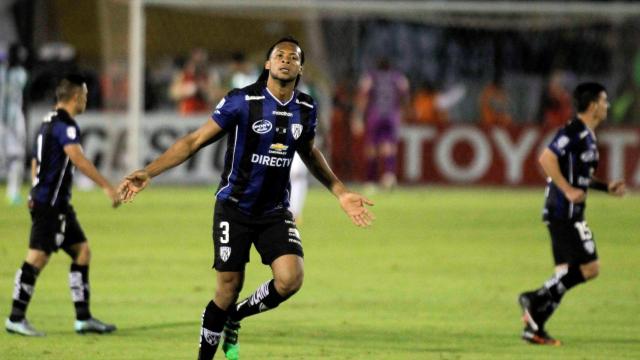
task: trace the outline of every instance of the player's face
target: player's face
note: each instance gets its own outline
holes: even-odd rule
[[[298,75],[302,73],[301,56],[301,49],[296,44],[288,42],[283,42],[276,45],[271,53],[269,60],[265,64],[265,69],[269,70],[270,77],[274,79],[286,82],[295,81]]]
[[[607,94],[606,92],[602,91],[599,96],[598,100],[596,103],[595,114],[595,118],[597,118],[600,122],[605,120],[607,117],[609,107],[609,103],[608,99]]]
[[[78,114],[84,112],[86,108],[88,91],[86,84],[83,84],[82,88],[79,91],[76,98],[76,110]]]

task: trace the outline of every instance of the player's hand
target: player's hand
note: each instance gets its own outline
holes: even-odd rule
[[[617,181],[613,181],[609,182],[608,187],[608,193],[614,196],[618,196],[619,197],[624,196],[626,192],[626,186],[624,181],[622,180],[615,180]]]
[[[137,170],[125,177],[118,187],[118,192],[123,202],[131,202],[139,192],[143,190],[150,182],[150,176],[146,170],[142,169],[143,170]]]
[[[351,192],[344,192],[339,198],[340,205],[344,211],[351,219],[354,224],[360,227],[366,227],[372,224],[375,217],[364,205],[373,206],[373,202],[359,194]]]
[[[573,187],[570,187],[569,189],[564,192],[565,196],[570,202],[575,203],[580,203],[584,202],[586,197],[586,193],[581,189]]]
[[[116,189],[111,186],[109,186],[103,189],[105,193],[110,199],[112,203],[112,208],[117,208],[121,203],[121,198],[119,193]]]

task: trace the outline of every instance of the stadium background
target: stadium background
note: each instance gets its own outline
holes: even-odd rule
[[[555,127],[544,122],[543,98],[547,86],[555,79],[568,92],[580,81],[596,80],[606,84],[612,99],[612,113],[600,139],[603,163],[599,170],[602,177],[624,177],[632,187],[640,186],[640,133],[637,128],[640,114],[640,54],[636,40],[639,31],[640,7],[632,2],[531,2],[406,2],[278,1],[179,1],[57,0],[53,1],[22,1],[3,9],[6,19],[17,24],[15,31],[4,31],[0,44],[21,40],[31,51],[29,66],[31,79],[26,98],[29,128],[33,129],[51,105],[54,75],[74,68],[85,73],[90,80],[90,104],[84,128],[86,151],[113,180],[155,155],[175,138],[203,122],[209,114],[193,114],[185,118],[176,112],[176,103],[168,96],[172,78],[193,49],[202,48],[208,52],[210,72],[217,78],[217,91],[211,106],[229,89],[229,64],[234,53],[242,52],[255,67],[262,63],[265,46],[283,34],[292,34],[302,39],[308,58],[304,80],[320,102],[325,151],[329,154],[336,172],[347,180],[363,180],[362,139],[351,135],[348,122],[359,76],[382,56],[393,59],[394,66],[408,74],[414,95],[426,84],[438,92],[462,86],[465,95],[448,110],[448,122],[419,126],[407,119],[402,132],[399,178],[405,183],[520,185],[542,184],[543,179],[536,165],[536,154]],[[479,121],[479,98],[483,89],[497,73],[502,76],[513,121],[509,127],[485,127]],[[170,183],[187,181],[205,184],[219,173],[220,161],[194,161],[189,173],[172,174],[162,179]]]
[[[31,132],[51,105],[54,75],[70,69],[82,71],[90,80],[91,97],[88,112],[79,117],[85,151],[113,181],[159,153],[176,138],[206,121],[208,114],[180,115],[168,94],[171,78],[195,47],[209,52],[211,72],[218,74],[224,89],[231,56],[241,50],[253,64],[261,64],[266,46],[286,33],[299,37],[307,53],[307,80],[321,102],[323,146],[338,174],[357,188],[363,178],[362,139],[351,136],[347,122],[359,75],[384,54],[409,76],[413,90],[427,83],[441,91],[464,85],[465,97],[449,110],[449,122],[433,125],[403,124],[399,175],[402,186],[394,192],[375,194],[377,222],[372,232],[352,229],[329,195],[318,186],[311,190],[302,231],[307,255],[306,285],[290,304],[254,320],[243,331],[243,351],[248,359],[290,358],[295,359],[512,359],[516,358],[629,359],[640,358],[637,306],[640,302],[638,197],[632,193],[621,201],[596,194],[589,198],[589,217],[603,260],[603,273],[597,281],[574,290],[553,322],[553,334],[565,341],[563,349],[533,349],[520,343],[516,294],[551,274],[547,234],[539,219],[543,179],[534,158],[553,130],[541,119],[540,108],[545,88],[555,74],[567,90],[586,79],[604,82],[613,101],[611,117],[599,133],[603,177],[624,177],[632,187],[640,187],[639,33],[640,7],[633,1],[538,1],[534,2],[470,1],[224,1],[25,0],[0,2],[0,45],[20,40],[32,51],[28,64],[31,81],[25,95],[28,124]],[[30,312],[33,322],[50,335],[40,343],[0,334],[0,359],[173,359],[193,356],[201,307],[212,290],[209,235],[212,197],[221,165],[223,144],[214,144],[182,166],[156,179],[167,186],[154,187],[132,205],[110,213],[99,189],[75,193],[74,203],[94,249],[93,281],[95,314],[118,323],[121,331],[109,337],[74,337],[70,328],[72,313],[66,281],[67,260],[58,253],[41,278]],[[13,274],[24,252],[29,226],[28,212],[2,203],[0,210],[0,303],[9,306]],[[479,121],[478,96],[497,71],[503,74],[514,120],[509,126],[483,126]],[[269,273],[254,261],[249,265],[246,289],[254,289]],[[137,19],[132,8],[136,5],[145,6]]]

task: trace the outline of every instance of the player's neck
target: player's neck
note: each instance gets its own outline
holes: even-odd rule
[[[76,107],[71,104],[67,103],[57,103],[55,107],[55,109],[61,109],[66,111],[71,117],[75,117],[77,114],[77,112],[75,108]]]
[[[293,92],[295,88],[295,81],[283,82],[270,77],[267,81],[267,88],[271,94],[277,98],[280,102],[284,103],[290,100],[292,96]]]
[[[577,115],[578,119],[582,121],[592,132],[595,131],[595,130],[599,123],[592,114],[584,113]]]

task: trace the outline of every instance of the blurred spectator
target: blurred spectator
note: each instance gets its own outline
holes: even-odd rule
[[[640,50],[634,58],[633,67],[633,72],[632,76],[623,82],[622,88],[612,105],[612,119],[615,124],[638,122],[640,119]]]
[[[491,82],[486,85],[482,91],[479,97],[480,123],[486,126],[505,126],[510,125],[512,121],[510,100],[508,95],[503,86],[502,76],[500,74],[496,74]]]
[[[7,171],[7,181],[6,196],[9,204],[16,205],[22,202],[20,192],[25,166],[26,144],[26,127],[23,109],[23,94],[27,83],[28,75],[24,65],[28,57],[26,48],[18,44],[10,45],[7,64],[0,67],[0,152],[3,156]]]
[[[211,110],[210,106],[215,97],[215,86],[208,72],[208,56],[204,49],[195,49],[181,71],[174,77],[170,90],[171,98],[178,103],[179,112],[184,115],[200,112],[205,112]]]
[[[399,71],[392,68],[390,62],[386,59],[380,59],[376,69],[364,75],[359,82],[359,88],[355,106],[355,110],[352,116],[352,130],[355,136],[359,136],[364,134],[366,163],[367,164],[366,177],[367,182],[372,183],[379,181],[384,188],[389,189],[397,184],[396,172],[398,133],[398,128],[400,124],[403,112],[409,101],[409,83],[406,77]],[[378,176],[379,162],[383,162],[383,171],[382,176]]]
[[[242,88],[249,85],[253,83],[258,79],[259,73],[256,68],[253,64],[246,60],[244,53],[238,52],[232,53],[232,57],[230,83],[230,88]]]
[[[350,136],[350,125],[349,127],[353,92],[349,85],[351,82],[344,79],[336,85],[333,94],[330,123],[330,131],[328,135],[332,150],[330,151],[332,168],[339,177],[351,180],[356,179],[356,174],[363,172],[356,169],[361,163],[355,160],[359,158],[357,157],[354,144],[359,141]]]
[[[461,85],[455,86],[446,91],[437,91],[430,81],[424,81],[416,91],[412,100],[411,112],[408,117],[409,122],[420,124],[440,125],[449,122],[448,110],[456,104],[460,102],[466,93],[466,88]]]
[[[49,103],[55,98],[55,88],[59,80],[59,77],[65,74],[79,72],[76,60],[77,53],[75,47],[67,43],[61,42],[50,42],[42,45],[38,50],[37,59],[37,63],[31,74],[31,86],[29,87],[30,97],[31,101],[45,101]]]
[[[564,86],[565,74],[561,71],[554,71],[551,75],[547,87],[544,92],[542,97],[540,110],[542,123],[545,127],[555,128],[563,126],[572,117],[572,105],[571,96]]]

